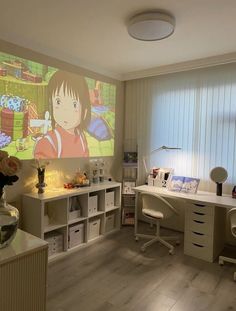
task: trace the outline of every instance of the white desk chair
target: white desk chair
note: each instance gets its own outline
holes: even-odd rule
[[[229,216],[231,229],[232,234],[236,239],[236,208],[232,208],[228,213]],[[224,260],[226,262],[235,263],[236,265],[236,258],[232,258],[223,256],[219,256],[219,264],[222,265],[224,264]],[[236,272],[234,272],[234,276],[233,277],[235,282],[236,280]]]
[[[177,236],[168,236],[170,237],[165,236],[161,237],[160,234],[160,222],[162,219],[166,219],[170,217],[175,214],[177,215],[178,214],[175,208],[167,201],[162,197],[156,194],[142,193],[141,192],[142,204],[142,214],[147,218],[153,221],[155,221],[156,227],[156,234],[155,236],[147,235],[142,235],[143,237],[148,238],[152,237],[152,239],[141,246],[141,251],[145,251],[146,248],[156,242],[159,242],[169,248],[169,254],[174,254],[174,246],[165,241],[170,240],[174,240],[178,242],[176,243],[179,243],[178,238]]]

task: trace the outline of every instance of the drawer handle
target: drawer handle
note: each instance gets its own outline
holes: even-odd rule
[[[200,224],[204,224],[205,222],[197,220],[192,220],[195,222]]]
[[[193,231],[191,232],[197,235],[203,236],[205,234]]]
[[[93,223],[93,226],[97,225],[97,223]]]
[[[205,205],[196,203],[193,205],[201,207],[205,207]]]
[[[80,229],[76,230],[75,229],[75,233],[80,232]]]
[[[192,243],[193,245],[198,247],[203,248],[204,246],[196,243]]]
[[[194,214],[204,216],[206,214],[199,212],[195,212],[194,210]]]

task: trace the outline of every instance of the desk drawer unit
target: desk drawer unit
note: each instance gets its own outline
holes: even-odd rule
[[[215,207],[197,203],[198,204],[187,204],[185,212],[185,233],[184,252],[185,254],[211,262],[214,260],[213,255],[213,249],[214,243],[213,239],[214,233],[214,219]]]
[[[212,220],[208,218],[204,219],[199,219],[194,216],[195,217],[188,217],[190,218],[186,219],[185,230],[189,230],[208,235],[212,235],[213,233],[213,222]]]
[[[213,236],[211,236],[201,233],[194,231],[187,231],[186,229],[185,236],[185,240],[186,242],[190,242],[196,244],[198,244],[204,246],[211,246],[211,245],[213,241]]]
[[[185,241],[185,251],[184,249],[185,254],[190,256],[204,260],[209,262],[213,262],[212,257],[212,251],[209,247],[204,245],[191,242]]]
[[[212,206],[208,206],[200,203],[194,203],[190,204],[187,204],[187,208],[186,206],[188,212],[193,214],[204,215],[213,215],[214,208]]]

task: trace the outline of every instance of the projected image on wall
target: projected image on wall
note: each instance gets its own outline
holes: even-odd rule
[[[0,53],[0,149],[5,151],[22,159],[41,158],[61,158],[84,157],[113,156],[114,150],[116,86],[55,68],[27,60],[4,53]]]

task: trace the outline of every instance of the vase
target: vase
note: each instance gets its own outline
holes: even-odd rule
[[[12,241],[14,238],[17,231],[19,219],[19,213],[17,209],[6,202],[4,190],[0,188],[0,249],[5,247],[9,245]]]
[[[38,173],[38,183],[36,184],[36,188],[38,188],[38,194],[40,194],[44,193],[44,188],[46,187],[46,183],[44,182],[45,174],[45,168],[39,168],[37,169]]]

